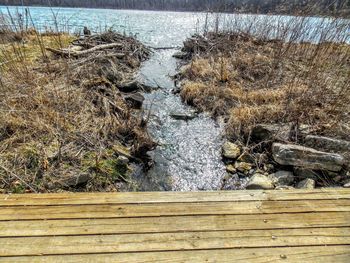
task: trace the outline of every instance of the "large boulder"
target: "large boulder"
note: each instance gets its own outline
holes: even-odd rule
[[[314,149],[325,151],[330,151],[339,153],[340,152],[350,152],[350,142],[348,141],[336,139],[325,137],[320,136],[308,135],[305,139],[305,144],[309,147],[316,148]]]
[[[345,163],[344,157],[338,154],[322,152],[314,149],[296,145],[283,144],[279,143],[274,143],[272,147],[273,158],[277,163],[281,165],[296,166],[313,170],[319,170],[340,171]]]
[[[241,152],[241,151],[240,147],[236,144],[229,142],[225,142],[223,146],[223,155],[225,158],[232,159],[236,159],[240,156]]]
[[[274,189],[274,185],[272,180],[266,176],[258,173],[257,173],[251,177],[246,187],[248,189],[261,189],[265,190]]]
[[[306,136],[305,141],[306,146],[314,148],[318,150],[323,151],[332,152],[342,154],[345,158],[345,164],[349,169],[350,167],[350,141],[341,140],[327,137],[310,135]]]

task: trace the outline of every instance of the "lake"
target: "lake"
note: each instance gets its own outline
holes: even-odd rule
[[[345,36],[349,42],[349,24],[348,20],[340,20],[334,21],[333,19],[312,17],[304,18],[301,17],[262,15],[212,14],[207,16],[206,13],[175,12],[153,11],[125,10],[97,9],[69,8],[29,7],[31,18],[27,23],[34,26],[40,30],[46,30],[50,29],[55,31],[55,16],[59,30],[73,32],[81,32],[84,26],[88,26],[93,32],[99,32],[109,28],[112,28],[122,33],[135,35],[138,39],[149,45],[157,47],[180,46],[185,38],[195,33],[201,33],[206,28],[214,29],[217,26],[222,29],[232,29],[245,31],[249,30],[253,33],[258,34],[269,34],[271,38],[277,37],[286,29],[292,29],[296,27],[305,33],[296,40],[311,40],[318,41],[320,37],[320,30],[329,30],[326,36],[322,36],[328,41],[337,33],[340,42]],[[9,7],[10,13],[15,17],[16,12],[24,14],[24,8],[20,7]],[[8,16],[8,10],[5,6],[0,6],[0,12]],[[341,32],[334,30],[335,26],[343,22],[344,24]]]

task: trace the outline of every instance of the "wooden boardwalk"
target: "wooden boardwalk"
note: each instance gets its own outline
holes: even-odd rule
[[[350,263],[350,189],[319,189],[312,191],[301,190],[285,191],[256,191],[177,193],[114,193],[80,194],[3,195],[0,199],[0,262],[220,262],[339,262]]]

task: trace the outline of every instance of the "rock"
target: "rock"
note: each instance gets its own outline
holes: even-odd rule
[[[142,106],[145,99],[143,95],[139,93],[135,93],[131,94],[128,94],[124,96],[124,99],[131,104],[132,107],[137,109],[141,109]]]
[[[322,152],[318,151],[314,149],[296,145],[290,145],[277,143],[273,143],[272,150],[274,160],[281,165],[300,166],[298,167],[307,168],[313,170],[319,170],[340,171],[345,163],[344,157],[338,154]]]
[[[305,139],[305,144],[310,147],[323,151],[330,151],[338,153],[341,152],[350,152],[350,143],[349,141],[341,140],[325,137],[320,136],[308,135]]]
[[[274,165],[272,164],[264,164],[263,167],[264,171],[269,172],[267,173],[272,173],[275,169]]]
[[[117,86],[120,91],[128,93],[138,91],[140,90],[145,91],[150,91],[155,88],[146,85],[134,80],[135,81],[131,81],[122,83],[118,83]]]
[[[194,113],[171,113],[170,115],[173,119],[178,120],[182,120],[186,121],[191,120],[197,117],[196,116]]]
[[[252,129],[251,136],[253,141],[258,142],[274,140],[284,141],[288,141],[289,139],[290,133],[290,129],[289,125],[280,125],[274,124],[276,125],[268,124],[261,124],[256,126]]]
[[[178,51],[180,52],[177,52],[174,54],[173,55],[174,58],[181,59],[185,59],[189,57],[189,54],[186,52]]]
[[[72,175],[60,179],[59,184],[68,187],[77,187],[77,186],[86,184],[91,178],[92,177],[88,174],[86,173],[82,173],[84,174]]]
[[[117,159],[118,162],[124,165],[127,165],[129,163],[129,159],[125,156],[119,156]]]
[[[229,165],[227,165],[226,168],[227,172],[232,173],[230,174],[235,174],[237,171],[235,167],[231,164]]]
[[[311,179],[306,179],[302,181],[297,184],[297,188],[300,189],[313,189],[315,188],[315,184],[316,184],[315,180]]]
[[[350,167],[350,141],[348,141],[336,139],[325,137],[320,136],[308,135],[305,139],[305,144],[308,146],[316,149],[322,151],[332,152],[342,154],[343,157],[344,155],[345,160],[345,164],[349,169]]]
[[[253,155],[246,152],[245,152],[241,154],[237,160],[237,161],[249,163],[254,163],[255,161],[255,159]]]
[[[293,184],[294,182],[294,176],[293,172],[287,171],[279,171],[275,173],[268,176],[273,182],[275,185],[280,186],[289,186]]]
[[[345,183],[343,187],[346,188],[350,188],[350,182],[346,183]]]
[[[229,142],[225,142],[223,146],[223,155],[225,158],[232,159],[236,159],[240,156],[241,152],[240,147],[236,144]],[[251,169],[250,167],[249,171]]]
[[[274,185],[271,179],[264,175],[257,173],[250,179],[246,187],[248,189],[261,189],[265,190],[274,189]]]
[[[245,174],[249,173],[249,172],[252,168],[252,164],[243,162],[236,162],[235,165],[236,170],[237,170]]]
[[[310,179],[317,180],[318,176],[317,172],[313,171],[314,170],[307,169],[300,167],[294,167],[293,171],[296,178],[297,177],[299,179],[305,179],[309,178]]]

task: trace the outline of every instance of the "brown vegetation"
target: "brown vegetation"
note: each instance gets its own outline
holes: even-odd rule
[[[224,116],[227,122],[228,135],[231,139],[249,137],[252,126],[261,123],[268,123],[289,124],[297,128],[302,124],[308,124],[313,133],[329,135],[335,137],[350,139],[350,65],[350,45],[342,43],[326,42],[318,44],[277,40],[272,40],[256,37],[250,34],[233,32],[235,33],[211,33],[202,38],[198,36],[188,40],[185,44],[184,50],[193,54],[193,60],[182,69],[182,77],[185,79],[181,95],[184,100],[203,111],[211,111],[214,116]]]
[[[118,183],[127,181],[128,167],[118,156],[123,155],[131,155],[136,159],[155,146],[145,130],[145,122],[140,111],[133,110],[118,88],[119,84],[132,80],[133,74],[143,60],[147,59],[149,52],[141,43],[132,38],[126,37],[110,31],[97,36],[90,36],[78,39],[67,34],[40,34],[34,30],[28,32],[18,32],[21,38],[12,39],[13,34],[1,34],[0,57],[1,72],[0,81],[0,191],[13,192],[41,192],[67,190],[79,191],[118,191]],[[46,48],[74,53],[90,49],[99,45],[107,45],[113,43],[119,43],[107,49],[100,49],[77,56],[51,54]],[[123,54],[122,58],[116,54]]]

